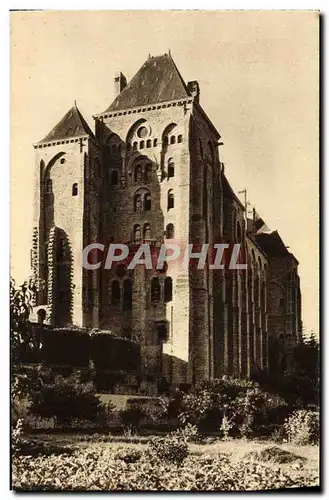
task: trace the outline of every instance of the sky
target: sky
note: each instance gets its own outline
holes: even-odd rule
[[[11,275],[20,283],[30,274],[30,250],[32,225],[34,154],[32,144],[43,138],[72,106],[75,101],[90,125],[94,129],[92,116],[105,110],[114,99],[114,74],[121,70],[129,81],[151,53],[154,57],[169,51],[185,81],[198,80],[200,87],[200,103],[221,135],[223,145],[220,149],[221,160],[225,163],[225,171],[235,192],[247,188],[248,199],[272,230],[278,230],[285,243],[298,259],[301,282],[303,323],[306,332],[319,332],[319,162],[318,139],[319,130],[318,87],[318,14],[311,11],[64,11],[11,12]]]

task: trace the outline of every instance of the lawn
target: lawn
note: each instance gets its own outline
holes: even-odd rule
[[[224,441],[214,438],[208,438],[202,444],[192,443],[188,445],[188,455],[179,465],[174,461],[160,459],[150,448],[151,437],[98,435],[89,436],[85,435],[33,435],[33,439],[40,448],[31,455],[20,455],[13,458],[13,487],[17,490],[52,491],[56,490],[105,491],[171,490],[200,491],[254,490],[311,487],[319,486],[319,446],[298,446],[269,442],[238,440]]]

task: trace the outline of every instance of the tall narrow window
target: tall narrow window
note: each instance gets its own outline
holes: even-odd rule
[[[78,184],[76,183],[75,182],[72,186],[72,196],[77,196],[78,194]]]
[[[134,198],[134,211],[137,212],[141,212],[142,210],[142,201],[141,196],[140,194],[136,194]]]
[[[111,304],[114,305],[118,305],[120,302],[121,295],[120,286],[119,282],[117,280],[113,280],[111,286]]]
[[[182,135],[180,135],[182,134],[178,135],[178,141],[176,142],[181,143],[182,143],[183,139]]]
[[[208,195],[207,188],[208,190],[207,181],[207,171],[205,167],[204,171],[203,190],[203,214],[205,218],[207,216],[208,200]]]
[[[165,279],[164,286],[164,302],[167,303],[171,301],[172,301],[172,297],[173,293],[172,291],[173,287],[172,282],[172,278],[167,276]]]
[[[151,148],[152,147],[152,143],[151,139],[148,139],[147,142],[146,146],[147,148]]]
[[[150,193],[146,193],[144,199],[144,210],[146,211],[150,211],[151,209],[151,197]]]
[[[151,164],[147,164],[145,167],[145,183],[151,183],[152,179],[152,166]]]
[[[172,190],[169,190],[168,192],[167,207],[168,211],[174,208],[174,194]]]
[[[145,145],[145,141],[140,141],[140,149],[144,149]]]
[[[159,278],[155,277],[153,277],[151,281],[151,301],[155,303],[159,302],[161,294],[161,291]]]
[[[142,180],[142,169],[141,165],[138,164],[135,168],[134,175],[134,181],[137,182],[141,182]]]
[[[174,177],[175,173],[175,165],[173,161],[171,159],[168,164],[168,178],[170,178]]]
[[[140,243],[141,239],[141,230],[139,225],[135,225],[134,227],[133,234],[133,242],[136,244]]]
[[[157,142],[158,142],[156,137],[153,141],[153,146],[156,147],[157,146]]]
[[[118,183],[118,172],[115,170],[113,170],[111,176],[111,184],[113,185],[117,185]]]
[[[166,239],[173,239],[174,237],[174,225],[172,224],[168,224],[166,228]]]
[[[48,179],[46,183],[46,192],[48,193],[52,193],[52,180],[50,179]]]
[[[124,310],[131,310],[132,308],[132,283],[130,279],[125,279],[123,283],[123,306]]]
[[[136,140],[133,144],[133,150],[137,150],[137,149],[138,144]]]
[[[176,142],[176,138],[173,134],[173,136],[171,136],[170,140],[170,144],[175,144]]]
[[[199,148],[200,156],[203,157],[203,148],[201,139],[199,139]]]
[[[150,240],[151,238],[151,227],[149,223],[147,223],[144,225],[143,232],[143,239],[146,240]]]

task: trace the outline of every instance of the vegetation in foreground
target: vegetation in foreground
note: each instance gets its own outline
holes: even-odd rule
[[[158,407],[152,408],[135,404],[121,412],[119,416],[124,431],[136,432],[142,429],[146,416],[155,429],[164,421],[170,422],[174,419],[178,428],[164,437],[145,438],[142,445],[137,435],[134,440],[139,445],[117,444],[110,434],[102,437],[93,435],[89,441],[80,440],[78,446],[68,442],[64,447],[54,443],[34,442],[26,432],[26,423],[20,414],[22,398],[29,399],[31,412],[43,418],[53,416],[59,428],[74,428],[75,422],[88,421],[95,429],[109,427],[113,418],[113,408],[103,406],[96,396],[93,384],[82,383],[77,373],[72,377],[59,376],[41,366],[36,366],[28,372],[19,362],[19,351],[23,345],[35,350],[40,349],[40,339],[34,338],[28,320],[30,288],[26,285],[17,290],[11,283],[11,340],[13,359],[12,407],[13,411],[13,462],[12,477],[14,490],[25,491],[169,490],[196,491],[261,490],[318,486],[319,482],[317,460],[310,466],[310,460],[303,450],[307,444],[309,453],[318,454],[319,425],[318,398],[318,346],[311,343],[299,346],[301,363],[286,396],[287,378],[280,385],[270,380],[261,380],[257,383],[225,378],[199,386],[188,392],[180,391],[172,395]],[[278,446],[270,446],[269,441],[259,449],[253,449],[258,437],[273,438],[275,433],[277,442],[286,442],[299,447],[294,451]],[[211,445],[204,444],[207,430],[218,434],[223,440]],[[248,438],[247,449],[241,454],[241,442],[231,437]],[[293,383],[295,379],[302,383],[297,386]],[[315,402],[313,409],[308,406]]]
[[[197,437],[194,432],[175,432],[163,438],[151,438],[146,444],[111,443],[111,436],[90,436],[90,441],[75,440],[71,435],[71,444],[60,448],[56,454],[53,441],[55,436],[51,437],[41,454],[35,456],[18,455],[13,462],[13,488],[19,491],[132,491],[145,490],[162,491],[212,491],[269,490],[287,488],[315,487],[319,485],[318,468],[318,446],[298,447],[235,440],[223,442],[218,440],[210,444],[191,443],[191,438],[194,442]]]

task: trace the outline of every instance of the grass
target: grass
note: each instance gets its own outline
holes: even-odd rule
[[[319,471],[319,447],[314,445],[298,446],[287,443],[279,444],[270,441],[235,439],[225,441],[215,438],[207,438],[204,443],[190,444],[190,451],[192,455],[225,455],[234,460],[245,458],[249,458],[261,463],[266,461],[267,465],[278,464],[289,467],[291,463],[299,460],[303,461],[304,470],[308,470]],[[110,443],[113,449],[122,448],[123,445],[130,449],[144,449],[148,443],[152,438],[152,436],[140,436],[136,435],[128,436],[114,436],[110,434],[96,434],[92,435],[70,434],[41,434],[39,435],[33,434],[33,441],[39,444],[44,444],[50,446],[68,447],[76,449],[93,448],[98,446],[101,442],[106,443]],[[276,453],[268,449],[276,449]]]

